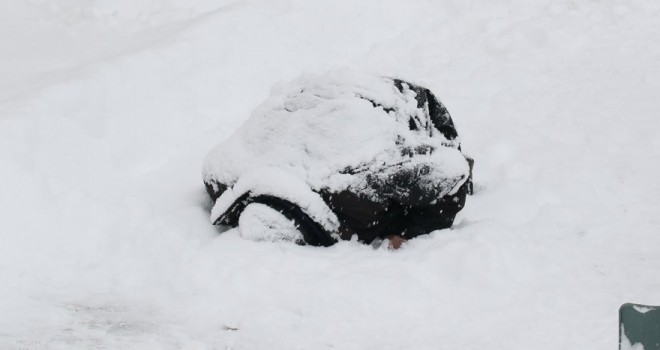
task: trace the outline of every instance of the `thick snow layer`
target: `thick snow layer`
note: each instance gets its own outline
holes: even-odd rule
[[[617,307],[626,301],[657,305],[660,286],[660,202],[659,165],[660,3],[645,0],[579,1],[559,0],[521,1],[286,0],[266,1],[148,1],[4,1],[0,5],[0,322],[0,349],[298,349],[438,349],[584,349],[617,347]],[[345,241],[329,248],[302,247],[289,243],[256,242],[241,238],[237,229],[221,233],[209,223],[210,204],[198,175],[204,156],[213,145],[232,134],[267,96],[274,82],[291,80],[303,73],[346,67],[377,74],[399,76],[429,87],[448,107],[461,133],[463,149],[476,159],[476,190],[452,228],[414,239],[398,252]]]
[[[241,237],[252,240],[259,241],[269,241],[274,242],[278,241],[299,242],[303,242],[304,240],[302,235],[293,222],[292,222],[275,210],[266,205],[254,203],[247,206],[239,218],[239,230]]]
[[[211,222],[215,222],[219,216],[226,212],[237,199],[249,192],[254,196],[261,195],[275,195],[299,205],[304,212],[330,232],[336,231],[340,225],[338,219],[319,194],[312,191],[307,183],[302,179],[279,167],[267,167],[258,167],[246,171],[231,188],[224,192],[222,196],[218,198],[211,210]]]
[[[450,144],[456,146],[437,131],[434,135],[409,130],[409,118],[425,113],[417,104],[414,92],[410,89],[399,92],[391,80],[358,72],[345,70],[331,72],[317,76],[310,75],[302,77],[273,91],[270,98],[254,111],[250,119],[230,138],[213,149],[205,160],[204,179],[231,185],[246,172],[252,172],[261,167],[274,167],[285,169],[317,190],[325,188],[335,192],[356,184],[355,176],[342,170],[349,169],[373,168],[371,174],[383,172],[376,169],[387,169],[410,158],[401,155],[401,148],[430,147],[439,151],[423,157],[435,169],[438,182],[448,178],[458,178],[467,179],[468,165],[459,150],[444,145]]]
[[[211,184],[222,184],[236,188],[223,194],[212,211],[211,220],[215,221],[241,195],[249,191],[255,194],[269,194],[288,199],[304,207],[322,208],[308,213],[329,230],[337,230],[337,217],[324,205],[320,196],[311,191],[323,189],[335,193],[345,190],[372,198],[378,195],[367,183],[367,176],[374,176],[384,183],[399,171],[406,169],[413,170],[422,167],[429,170],[417,184],[427,192],[434,191],[439,198],[456,191],[469,177],[468,162],[458,149],[459,139],[450,140],[432,126],[427,104],[419,108],[415,93],[405,82],[400,92],[392,79],[348,70],[338,70],[319,75],[307,75],[277,87],[271,95],[231,137],[215,147],[205,158],[203,175],[204,181]],[[409,120],[413,117],[427,124],[419,131],[410,131]],[[420,149],[434,150],[425,154],[406,155],[401,151]]]

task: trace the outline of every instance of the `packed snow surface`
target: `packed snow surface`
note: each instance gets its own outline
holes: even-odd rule
[[[617,309],[624,302],[658,305],[660,285],[660,161],[660,2],[643,0],[580,1],[558,0],[520,1],[289,0],[259,1],[152,1],[32,0],[0,3],[0,348],[5,349],[508,349],[604,349],[618,346]],[[273,83],[290,81],[304,72],[320,72],[343,68],[406,79],[430,88],[448,108],[461,135],[463,149],[475,159],[475,191],[451,228],[413,239],[397,252],[348,241],[324,248],[245,240],[234,229],[222,233],[209,222],[210,204],[199,174],[206,151],[234,133],[267,96]]]

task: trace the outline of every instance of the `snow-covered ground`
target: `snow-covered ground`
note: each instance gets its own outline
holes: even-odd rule
[[[36,0],[0,2],[0,349],[548,349],[615,349],[618,341],[617,308],[625,301],[660,305],[660,128],[660,2],[644,0],[435,1],[175,0],[160,1]],[[475,160],[476,190],[452,227],[411,241],[398,252],[345,241],[327,249],[243,240],[234,229],[221,234],[209,221],[210,204],[201,182],[201,162],[210,148],[231,134],[279,81],[340,66],[400,77],[429,86],[451,111],[466,150]]]

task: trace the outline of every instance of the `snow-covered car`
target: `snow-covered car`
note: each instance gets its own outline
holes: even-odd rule
[[[368,243],[376,239],[394,236],[407,239],[451,226],[456,215],[464,206],[466,195],[471,189],[472,160],[462,154],[457,132],[446,108],[428,89],[399,79],[369,75],[352,71],[337,71],[319,75],[304,75],[287,84],[281,84],[273,88],[270,96],[233,135],[210,151],[204,162],[203,179],[208,193],[215,202],[211,214],[212,223],[219,225],[238,226],[242,237],[258,240],[290,240],[303,244],[329,246],[341,239],[351,239],[355,234],[360,241]]]

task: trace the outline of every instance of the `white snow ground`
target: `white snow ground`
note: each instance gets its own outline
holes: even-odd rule
[[[302,0],[186,1],[9,0],[0,2],[0,348],[5,349],[547,349],[614,349],[618,342],[617,307],[625,301],[660,305],[660,162],[660,44],[660,2],[644,0],[434,1],[306,1]],[[201,183],[201,162],[209,148],[232,133],[267,94],[272,84],[301,74],[345,66],[404,78],[429,86],[451,111],[466,149],[476,160],[477,191],[452,228],[411,241],[404,249],[394,252],[348,241],[324,249],[244,240],[233,230],[221,234],[209,223],[209,203]]]

